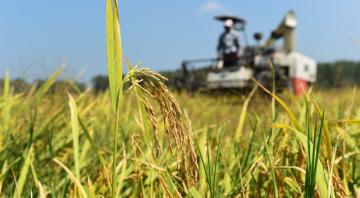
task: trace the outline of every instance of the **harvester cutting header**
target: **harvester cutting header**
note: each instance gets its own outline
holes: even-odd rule
[[[215,17],[216,20],[223,22],[224,26],[224,31],[220,36],[217,48],[218,58],[190,60],[183,61],[182,66],[182,74],[177,80],[177,86],[180,88],[185,88],[191,91],[202,90],[212,90],[235,89],[248,88],[254,86],[253,77],[266,86],[270,86],[273,79],[272,67],[275,69],[275,78],[279,87],[293,89],[296,94],[300,94],[305,91],[310,83],[314,83],[316,80],[317,64],[314,60],[296,51],[296,33],[297,21],[294,12],[290,11],[285,16],[277,28],[272,31],[268,39],[261,45],[262,33],[255,33],[254,38],[257,44],[251,46],[247,45],[247,36],[245,27],[246,21],[238,16],[224,15]],[[275,42],[280,39],[284,39],[282,47],[275,48]],[[245,46],[240,41],[241,35],[244,41]]]

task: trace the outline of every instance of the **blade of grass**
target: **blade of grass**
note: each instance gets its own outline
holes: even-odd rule
[[[253,81],[257,84],[268,94],[274,98],[287,113],[291,122],[295,128],[295,129],[288,127],[293,130],[294,130],[296,135],[305,149],[307,153],[308,151],[308,145],[312,145],[313,144],[308,144],[307,137],[302,131],[303,131],[297,119],[293,113],[283,100],[282,100],[277,96],[268,90],[262,85],[257,81],[254,78]],[[320,173],[316,175],[316,181],[319,188],[320,193],[321,197],[326,197],[327,193],[327,179],[328,175],[322,164],[317,162],[318,164],[316,171],[316,172]]]
[[[192,186],[189,190],[189,196],[193,198],[201,198],[202,197],[200,193],[193,187]]]
[[[41,183],[38,179],[35,169],[35,167],[33,161],[31,163],[31,170],[33,177],[34,182],[39,191],[38,194],[39,192],[39,198],[45,198],[46,196],[46,194],[44,189]]]
[[[117,188],[116,197],[119,197],[120,192],[123,187],[124,182],[123,182],[125,179],[127,175],[126,176],[127,164],[127,156],[125,148],[125,144],[123,144],[124,149],[123,152],[123,163],[121,165],[122,167],[121,172],[119,176],[119,183]],[[119,164],[120,166],[120,163]]]
[[[321,198],[325,198],[327,195],[328,190],[327,187],[327,182],[329,178],[329,174],[328,173],[324,167],[319,159],[318,165],[316,169],[317,174],[316,175],[316,182],[320,195]],[[305,148],[305,152],[308,153],[308,142],[307,137],[304,133],[297,130],[291,127],[288,128],[294,132],[301,145]],[[310,143],[309,145],[311,149],[313,146],[311,142]]]
[[[71,171],[68,167],[61,162],[55,158],[54,160],[53,158],[53,161],[64,169],[72,182],[76,185],[79,190],[80,193],[82,197],[86,198],[88,197],[85,190],[81,184],[81,183]]]
[[[117,178],[116,169],[117,143],[119,126],[120,114],[120,110],[122,99],[122,90],[123,86],[122,71],[122,51],[121,42],[120,27],[118,9],[118,5],[117,0],[106,0],[106,32],[107,54],[108,73],[109,81],[110,93],[112,108],[115,115],[115,120],[114,143],[113,147],[112,184],[112,197],[114,198],[116,194],[116,190]]]
[[[32,145],[29,149],[23,165],[21,169],[19,178],[17,183],[16,188],[13,194],[13,198],[20,197],[22,197],[22,191],[26,182],[27,175],[31,164],[33,160],[33,148]]]
[[[117,0],[106,0],[106,33],[107,55],[108,72],[111,101],[114,113],[116,114],[119,105],[121,100],[122,94],[122,51],[121,42],[120,29],[118,9],[118,5]]]
[[[210,154],[211,152],[210,137],[210,130],[208,130],[206,136],[207,134],[206,139],[206,143],[207,147],[206,145],[207,150],[206,148],[207,164],[207,168],[209,175],[209,185],[208,183],[209,187],[210,193],[211,198],[213,198],[214,194],[213,181],[212,175],[213,176],[211,160]]]
[[[265,135],[264,137],[264,144],[266,156],[265,156],[269,162],[270,168],[270,173],[272,181],[274,192],[274,197],[278,198],[278,193],[276,180],[275,173],[273,166],[273,164],[270,154],[268,146],[268,141],[265,139],[269,139],[271,137],[265,138]]]
[[[55,82],[56,80],[59,76],[63,70],[65,66],[63,63],[53,74],[52,74],[38,90],[35,95],[35,97],[37,101],[38,102],[51,87]]]
[[[244,167],[245,170],[247,166],[249,161],[250,155],[253,150],[252,147],[253,147],[255,131],[257,130],[258,122],[256,122],[252,128],[250,135],[250,138],[248,142],[248,146],[246,148],[246,152],[245,150],[244,154],[242,158],[241,167]]]
[[[273,97],[286,112],[288,115],[291,122],[297,130],[301,131],[301,127],[297,119],[293,113],[283,100],[282,100],[276,95],[271,92],[263,86],[263,85],[253,78],[252,80],[257,84],[258,84],[260,88],[261,88],[268,94]]]
[[[80,180],[80,166],[79,147],[79,127],[78,114],[77,107],[75,101],[71,95],[69,94],[68,93],[71,118],[72,137],[73,139],[73,148],[75,167],[75,174],[78,180]]]
[[[217,167],[218,167],[220,162],[219,163],[220,147],[220,142],[222,135],[223,131],[223,127],[220,127],[219,131],[220,133],[218,140],[217,150],[216,153],[214,165],[215,167],[214,166],[213,181],[213,188],[214,196],[212,197],[217,197],[216,183],[216,179]]]
[[[203,154],[202,153],[200,148],[198,139],[196,135],[195,134],[194,132],[194,140],[197,148],[199,152],[200,160],[201,163],[204,171],[205,173],[206,182],[209,188],[210,194],[212,194],[211,184],[211,180],[210,175],[211,173],[209,169],[206,165]],[[206,128],[206,133],[208,129],[209,128]]]
[[[10,107],[11,109],[10,102],[10,76],[8,72],[6,72],[4,82],[3,89],[3,93],[2,100],[3,98],[2,109],[3,128],[3,132],[7,132],[8,131],[10,116]],[[0,150],[1,148],[3,143],[2,139],[2,135],[0,138]]]
[[[325,142],[326,152],[329,159],[332,155],[332,151],[331,146],[332,145],[331,138],[328,126],[328,121],[326,120],[324,120],[324,134]],[[311,101],[314,105],[316,110],[319,115],[321,114],[321,110],[319,105],[318,104],[315,100],[311,98]]]
[[[350,193],[350,192],[347,179],[347,172],[346,160],[345,160],[347,140],[346,135],[343,136],[342,149],[342,155],[344,159],[343,160],[341,164],[342,170],[344,176],[343,177],[343,182],[345,189],[346,194],[349,195]],[[353,90],[352,99],[351,98],[351,103],[347,112],[346,119],[349,120],[351,116],[351,113],[353,108],[354,102],[356,95],[356,90],[357,92],[356,85]],[[345,134],[348,134],[349,127],[346,123],[345,126]]]
[[[204,158],[200,149],[199,142],[197,138],[194,133],[194,137],[195,143],[199,152],[200,157],[200,161],[204,170],[205,174],[206,181],[210,192],[210,197],[217,197],[216,184],[216,176],[217,168],[219,164],[220,148],[220,141],[222,134],[222,128],[224,127],[220,127],[218,131],[220,133],[217,145],[217,149],[215,157],[215,161],[212,161],[210,154],[211,154],[210,147],[209,132],[210,132],[208,128],[206,130],[207,137],[206,138],[207,147],[206,152],[206,158],[207,162],[205,162]]]
[[[4,178],[7,171],[8,167],[7,161],[5,161],[2,166],[2,168],[0,176],[0,196],[2,193],[2,189],[4,181]]]
[[[244,103],[242,109],[239,119],[239,120],[235,136],[236,141],[237,139],[238,141],[242,133],[244,126],[244,125],[246,118],[248,106],[251,100],[251,99],[256,91],[258,86],[255,86],[252,90],[247,98]]]
[[[273,136],[275,132],[275,128],[271,128],[271,133],[268,138],[268,140],[269,141],[265,142],[265,149],[270,166],[272,180],[274,191],[274,197],[277,198],[278,198],[278,193],[277,184],[274,171],[273,164],[270,154],[268,146],[268,144],[270,140]],[[271,63],[272,77],[272,95],[276,95],[276,87],[275,74],[276,66],[272,59]],[[273,125],[276,121],[276,112],[275,99],[276,98],[272,97],[271,109],[272,115],[272,123]]]

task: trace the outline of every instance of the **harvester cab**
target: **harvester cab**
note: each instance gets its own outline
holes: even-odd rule
[[[295,37],[297,22],[294,12],[290,11],[285,16],[277,28],[272,31],[269,37],[263,44],[261,43],[262,35],[259,33],[254,33],[255,45],[248,45],[247,36],[245,28],[246,21],[238,16],[228,15],[217,16],[215,19],[223,22],[229,19],[233,21],[233,28],[242,34],[243,40],[241,54],[234,65],[223,67],[223,59],[219,58],[214,58],[191,60],[185,60],[182,64],[182,74],[177,81],[178,88],[185,88],[190,91],[202,90],[203,91],[214,90],[235,89],[250,88],[254,86],[254,81],[251,79],[256,79],[265,86],[271,86],[273,79],[273,73],[275,73],[275,78],[278,88],[288,88],[293,89],[296,94],[302,94],[307,88],[309,83],[314,83],[316,80],[317,64],[314,60],[296,51],[295,46]],[[281,38],[283,39],[283,43],[282,47],[276,47],[274,43]]]

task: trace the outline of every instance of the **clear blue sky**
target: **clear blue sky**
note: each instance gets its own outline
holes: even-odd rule
[[[277,25],[288,10],[293,9],[297,14],[299,24],[297,34],[297,49],[318,61],[330,61],[342,59],[360,60],[360,47],[352,42],[351,38],[360,40],[360,0],[241,0],[215,1],[185,0],[181,1],[169,0],[119,0],[124,55],[128,57],[132,63],[142,62],[144,66],[157,70],[170,70],[178,68],[182,59],[209,57],[215,56],[215,47],[218,35],[222,30],[222,25],[212,19],[214,15],[224,13],[231,13],[239,15],[247,19],[248,23],[247,27],[250,40],[253,32],[258,31],[262,32],[266,35]],[[0,77],[4,76],[5,70],[9,70],[13,77],[23,77],[30,79],[45,77],[64,61],[69,64],[63,77],[68,78],[81,74],[81,81],[87,81],[97,74],[106,74],[105,43],[105,0],[4,0],[0,0]]]

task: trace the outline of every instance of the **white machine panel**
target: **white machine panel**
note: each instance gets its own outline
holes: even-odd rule
[[[207,78],[208,89],[209,88],[241,88],[247,86],[249,81],[253,75],[253,70],[246,67],[240,67],[240,68],[234,71],[224,70],[217,72],[212,72],[208,73]]]
[[[289,67],[289,74],[290,78],[302,79],[303,80],[310,82],[314,82],[316,81],[317,71],[317,66],[316,62],[312,59],[298,52],[292,52],[288,55]]]

